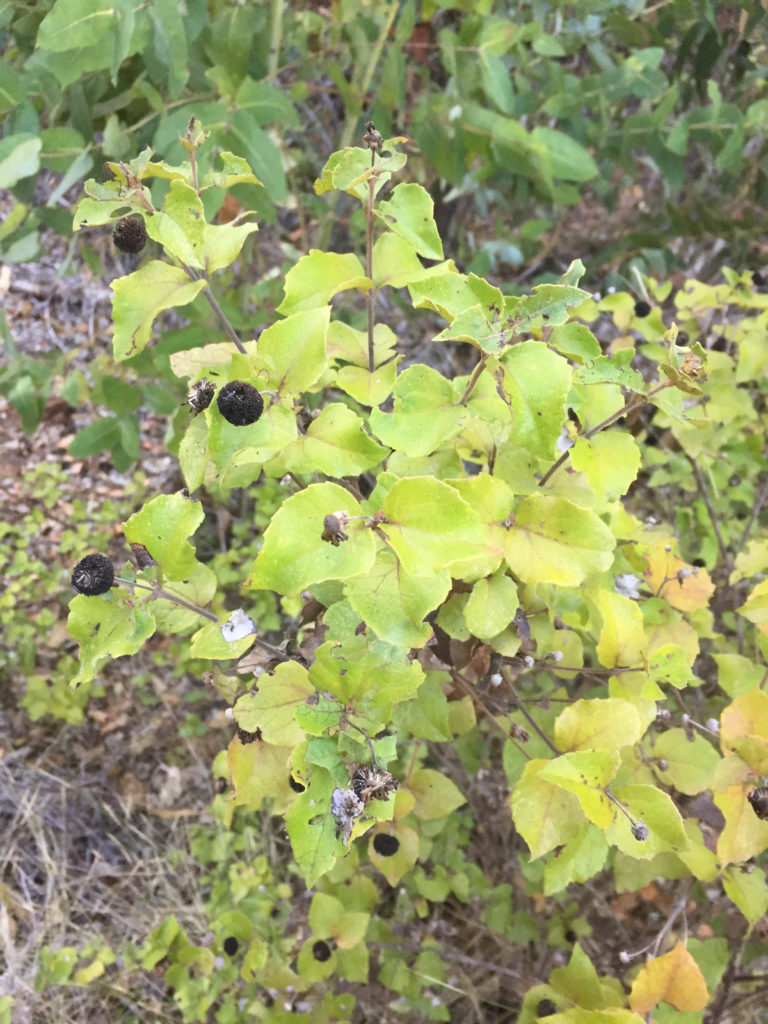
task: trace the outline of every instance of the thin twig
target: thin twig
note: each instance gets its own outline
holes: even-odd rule
[[[647,402],[652,397],[661,391],[673,385],[673,381],[667,380],[658,385],[645,395],[635,394],[628,400],[623,407],[583,434],[578,437],[587,440],[602,430],[610,426],[632,409]],[[556,471],[568,460],[570,449],[567,449],[549,469],[539,481],[538,486],[544,486]]]
[[[366,276],[371,280],[371,285],[366,294],[367,319],[368,361],[369,373],[373,375],[375,368],[374,333],[374,307],[373,260],[374,210],[374,193],[376,180],[373,173],[376,149],[372,147],[371,152],[371,166],[372,172],[368,182],[369,188],[369,197],[366,212],[367,224],[366,247]]]
[[[467,384],[464,392],[458,404],[464,406],[467,402],[489,358],[489,353],[483,353],[470,378]]]
[[[284,5],[283,0],[271,0],[270,25],[270,42],[268,54],[267,78],[271,80],[276,77],[282,41],[283,9]]]
[[[768,497],[768,480],[760,492],[754,504],[751,514],[741,538],[736,547],[735,553],[737,557],[746,545],[749,535],[760,512]]]
[[[520,698],[512,680],[510,671],[506,667],[502,667],[501,673],[510,691],[517,706],[531,727],[556,756],[560,756],[561,752],[536,722]]]
[[[480,699],[474,687],[457,671],[454,670],[450,672],[453,679],[465,692],[471,699],[474,705],[502,734],[507,740],[511,741],[526,758],[530,760],[531,756],[516,738],[501,725],[496,718],[483,703]]]
[[[247,354],[245,348],[226,315],[221,308],[207,284],[203,289],[202,293],[206,298],[230,339],[237,348],[240,353]],[[203,275],[191,267],[184,265],[184,268],[191,280],[196,281],[203,279]]]
[[[733,572],[733,562],[725,544],[721,533],[718,519],[711,501],[704,477],[696,461],[686,452],[685,456],[692,468],[699,492],[703,500],[708,513],[724,564],[729,571]]]

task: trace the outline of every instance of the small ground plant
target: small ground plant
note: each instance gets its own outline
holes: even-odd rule
[[[314,185],[318,196],[338,189],[358,201],[365,228],[365,255],[311,250],[287,272],[279,315],[256,339],[237,336],[214,293],[216,273],[231,265],[257,225],[246,217],[220,225],[208,216],[228,188],[258,181],[244,159],[230,152],[211,153],[195,120],[182,140],[190,159],[175,167],[143,153],[129,164],[109,163],[106,182],[88,181],[75,227],[120,223],[120,242],[153,250],[134,272],[114,282],[114,353],[122,361],[152,345],[153,325],[163,310],[208,301],[219,328],[205,345],[172,354],[171,367],[190,389],[188,421],[174,441],[187,490],[154,496],[122,525],[135,557],[118,571],[98,557],[77,567],[68,629],[81,645],[75,687],[92,683],[108,658],[134,654],[156,630],[186,638],[190,657],[211,662],[210,679],[231,706],[236,732],[215,768],[230,787],[214,804],[223,829],[257,809],[282,818],[290,843],[289,873],[301,886],[274,881],[258,858],[212,878],[216,939],[196,946],[170,918],[140,953],[146,970],[162,963],[184,1020],[355,1020],[353,990],[376,977],[402,1019],[582,1022],[721,1021],[765,987],[759,973],[739,983],[739,964],[767,953],[758,925],[768,906],[763,854],[768,847],[768,703],[765,660],[768,547],[760,513],[768,493],[764,446],[766,296],[755,292],[751,275],[724,270],[725,283],[680,288],[642,280],[643,295],[594,296],[578,286],[583,268],[577,259],[560,279],[514,296],[445,259],[427,191],[402,179],[404,138],[384,139],[369,121],[360,145],[332,154]],[[275,506],[255,557],[227,553],[227,594],[240,582],[241,607],[225,609],[215,571],[199,559],[192,539],[203,521],[202,491],[259,493],[267,481]],[[451,378],[422,362],[401,369],[398,337],[377,315],[377,300],[389,290],[406,293],[427,324],[443,321],[428,346],[461,346],[473,355],[471,372]],[[434,906],[450,902],[503,950],[506,974],[473,956],[444,957],[444,937],[428,928]],[[264,923],[270,905],[309,890],[304,926],[277,941]],[[467,996],[461,972],[485,963],[496,987]],[[640,937],[627,924],[629,897],[656,903]],[[202,842],[201,860],[220,861],[214,834]]]

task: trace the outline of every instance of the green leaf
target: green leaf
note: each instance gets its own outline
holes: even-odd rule
[[[40,154],[42,143],[38,136],[26,133],[19,133],[8,136],[0,141],[0,188],[7,189],[14,187],[18,182],[37,173],[40,165]]]
[[[587,750],[617,751],[638,741],[645,732],[645,724],[634,704],[619,698],[603,698],[592,700],[578,700],[564,709],[555,722],[555,743],[559,750],[566,751]]]
[[[178,494],[156,496],[145,504],[143,508],[128,519],[123,525],[124,536],[129,542],[143,544],[158,564],[163,575],[169,580],[184,580],[197,565],[195,547],[186,539],[193,534],[204,519],[202,504]]]
[[[520,297],[505,297],[504,310],[509,319],[508,327],[518,333],[530,330],[532,323],[543,317],[549,326],[565,324],[569,316],[568,309],[579,304],[589,297],[589,293],[572,286],[557,284],[542,284],[534,288],[532,295]]]
[[[376,208],[376,212],[386,223],[391,230],[411,244],[416,253],[429,259],[443,260],[442,246],[434,219],[434,202],[422,185],[411,183],[397,185],[393,191],[390,200],[379,204]]]
[[[259,676],[255,688],[256,692],[252,691],[239,697],[233,707],[234,718],[240,727],[250,733],[260,732],[265,742],[281,746],[294,747],[306,738],[303,729],[296,720],[296,709],[315,696],[315,687],[310,683],[306,669],[295,661],[278,664],[273,674]]]
[[[192,281],[183,270],[160,261],[152,260],[128,276],[114,280],[111,285],[114,293],[113,306],[114,329],[113,344],[115,359],[120,360],[130,358],[143,350],[151,338],[153,321],[162,310],[188,304],[208,285],[205,280]]]
[[[97,43],[109,32],[113,31],[116,25],[115,5],[107,0],[57,0],[40,24],[37,37],[37,47],[53,52],[60,52],[79,49]]]
[[[372,636],[351,635],[339,640],[328,641],[317,650],[316,659],[310,670],[310,679],[317,689],[331,693],[337,699],[347,704],[354,703],[358,713],[370,715],[383,726],[390,719],[393,703],[406,700],[414,695],[423,681],[424,673],[418,661],[410,660],[406,651]],[[330,610],[326,618],[332,621],[333,617]]]
[[[203,192],[210,188],[215,188],[226,191],[236,184],[249,184],[258,185],[262,184],[254,174],[247,160],[228,151],[218,153],[217,157],[221,162],[222,166],[221,170],[211,170],[204,177],[200,185],[200,191]]]
[[[371,155],[369,150],[358,147],[349,147],[331,154],[314,186],[317,196],[332,190],[346,191],[367,203],[369,196],[369,179],[371,175]],[[383,149],[375,161],[374,196],[391,179],[392,173],[402,168],[407,160],[406,154],[389,148]],[[397,137],[390,140],[385,140],[385,147],[407,140],[401,137]]]
[[[294,801],[295,795],[289,784],[289,760],[292,748],[287,746],[276,746],[258,739],[245,744],[235,735],[228,746],[227,757],[234,794],[234,806],[245,806],[250,810],[259,810],[266,797],[270,799],[272,813],[284,814]]]
[[[424,617],[444,600],[451,586],[450,574],[446,571],[433,573],[428,576],[414,576],[405,571],[393,552],[385,549],[378,553],[375,564],[365,575],[354,578],[345,584],[345,594],[352,607],[378,636],[389,643],[406,649],[423,647],[432,634],[431,626],[423,623]]]
[[[549,344],[564,356],[582,364],[589,362],[601,355],[601,347],[594,335],[585,325],[575,322],[571,322],[554,327],[549,337]]]
[[[596,970],[589,958],[578,943],[574,947],[569,964],[565,967],[554,968],[551,972],[549,982],[556,992],[581,1007],[589,1009],[600,1009],[605,1005],[604,996]]]
[[[412,457],[427,455],[434,451],[459,431],[468,414],[465,408],[457,404],[458,398],[453,384],[431,367],[418,364],[408,368],[398,376],[394,386],[394,407],[392,413],[384,413],[377,409],[373,410],[370,417],[371,429],[383,443]]]
[[[322,409],[319,416],[311,423],[306,433],[284,449],[282,456],[286,469],[299,473],[321,472],[328,476],[338,477],[358,475],[374,467],[384,459],[388,451],[371,439],[365,431],[363,422],[351,409],[340,403],[330,403]]]
[[[374,286],[378,289],[385,287],[403,288],[412,283],[445,273],[447,267],[453,263],[444,263],[428,268],[424,267],[418,257],[415,249],[407,240],[392,232],[385,232],[375,242],[373,252],[373,274]]]
[[[437,672],[433,672],[428,674],[419,688],[414,700],[401,702],[395,707],[392,718],[393,724],[399,729],[403,729],[412,736],[435,742],[450,742],[453,737],[450,710],[461,702],[448,702]]]
[[[296,438],[298,431],[295,414],[292,410],[280,405],[270,405],[256,423],[242,427],[232,425],[219,416],[211,423],[210,438],[210,454],[218,466],[222,467],[219,482],[225,490],[247,486],[259,478],[263,466],[279,455]]]
[[[103,663],[108,659],[137,653],[155,631],[155,621],[153,615],[140,606],[122,601],[112,601],[106,598],[79,595],[71,601],[67,629],[80,645],[80,668],[71,681],[72,686],[93,680]]]
[[[574,379],[582,383],[591,385],[610,382],[618,384],[630,391],[642,394],[646,389],[645,382],[641,374],[629,365],[636,354],[633,348],[621,349],[613,354],[599,357],[577,370]]]
[[[641,465],[641,456],[639,448],[630,434],[616,431],[604,431],[589,439],[581,437],[577,439],[574,446],[570,451],[570,460],[575,470],[585,473],[588,483],[601,502],[611,502],[625,494],[636,477]]]
[[[568,181],[585,182],[597,176],[599,172],[595,161],[588,151],[569,135],[548,127],[535,127],[531,133],[532,146],[548,176]]]
[[[229,660],[236,659],[245,654],[254,643],[254,634],[249,634],[237,640],[231,640],[222,635],[221,623],[210,622],[195,633],[190,640],[190,657],[208,660]]]
[[[353,253],[341,254],[313,249],[299,260],[286,274],[284,284],[285,298],[276,311],[285,315],[326,305],[334,295],[342,291],[355,288],[366,291],[372,284],[357,256]]]
[[[328,305],[296,313],[274,323],[263,332],[258,341],[258,356],[269,371],[270,382],[280,392],[299,393],[307,389],[318,380],[327,366],[326,339],[330,316],[330,309]]]
[[[690,844],[684,829],[682,817],[669,796],[653,785],[618,786],[613,792],[615,796],[630,812],[635,818],[644,821],[650,833],[643,842],[632,836],[630,824],[624,815],[617,810],[613,823],[606,831],[606,839],[624,853],[639,859],[648,860],[664,850],[686,850]]]
[[[534,495],[521,501],[514,514],[514,522],[507,535],[505,558],[511,570],[525,582],[546,582],[566,586],[577,586],[588,576],[608,569],[612,563],[615,539],[609,528],[592,512],[579,508],[566,499],[547,495]]]
[[[384,499],[383,507],[387,523],[381,527],[406,571],[418,577],[448,568],[457,563],[482,557],[487,552],[487,536],[477,512],[451,487],[436,479],[428,477],[413,477],[399,480],[393,485]]]
[[[719,753],[708,740],[696,733],[691,741],[683,729],[670,728],[656,738],[653,746],[654,766],[664,784],[673,786],[681,793],[688,795],[695,795],[711,787],[712,774],[721,759]],[[662,758],[667,763],[664,767],[659,763]]]
[[[617,666],[632,667],[644,664],[647,641],[645,634],[642,612],[638,604],[612,590],[600,588],[595,597],[595,603],[602,619],[602,626],[596,649],[597,658],[601,665],[612,668]]]
[[[362,516],[362,508],[349,492],[336,483],[311,484],[286,500],[277,511],[265,533],[263,545],[254,563],[247,586],[257,589],[271,589],[283,594],[297,594],[313,583],[331,579],[344,579],[368,572],[375,560],[376,544],[371,530],[354,523],[347,528],[349,539],[335,546],[322,540],[324,516],[343,510],[351,516]]]
[[[539,773],[538,777],[555,784],[575,794],[585,814],[590,821],[601,828],[607,827],[612,821],[614,807],[602,790],[615,775],[619,767],[619,757],[606,749],[573,751],[554,758]]]
[[[257,120],[261,126],[275,123],[285,127],[298,128],[300,124],[297,110],[284,93],[274,85],[266,81],[256,81],[247,74],[238,88],[234,102],[236,109],[247,109]]]
[[[467,801],[452,780],[438,771],[431,769],[418,769],[412,773],[405,789],[413,795],[415,800],[413,812],[421,820],[431,820],[446,817]]]
[[[516,584],[510,577],[503,575],[478,580],[473,586],[472,591],[464,608],[464,619],[467,627],[474,636],[484,640],[488,640],[505,630],[514,617],[518,607],[518,597]]]
[[[527,762],[521,777],[516,784],[511,797],[511,809],[515,827],[529,847],[531,860],[535,860],[556,847],[566,844],[580,834],[584,824],[584,815],[575,796],[564,789],[540,777],[541,772],[549,762],[538,758]]]
[[[536,455],[552,461],[557,455],[556,445],[566,415],[567,397],[570,389],[572,372],[567,360],[550,350],[542,342],[528,341],[511,347],[501,358],[504,374],[502,386],[510,401],[513,417],[511,440]]]
[[[321,876],[327,873],[334,865],[340,844],[336,837],[336,824],[330,812],[331,796],[336,784],[327,770],[314,766],[306,792],[300,793],[284,819],[297,866],[303,877],[307,888],[311,888]]]
[[[757,865],[751,864],[749,873],[738,867],[730,867],[723,872],[722,879],[725,892],[753,927],[759,921],[768,913],[768,887],[764,870]]]
[[[603,869],[608,856],[609,847],[602,831],[589,822],[585,822],[581,829],[545,867],[543,889],[545,895],[553,895],[561,892],[574,882],[585,882],[592,878]]]

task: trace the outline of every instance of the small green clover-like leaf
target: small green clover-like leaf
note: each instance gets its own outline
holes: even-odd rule
[[[187,538],[194,533],[203,520],[204,515],[201,503],[177,494],[156,496],[123,524],[123,534],[129,542],[142,544],[159,565],[163,575],[169,580],[184,580],[192,571],[197,563],[195,548]]]
[[[352,253],[341,254],[313,249],[299,260],[286,274],[284,283],[285,297],[277,311],[285,315],[313,309],[327,304],[333,296],[342,291],[355,288],[364,291],[371,287],[372,282],[368,278],[358,257]]]
[[[102,664],[108,659],[137,653],[145,642],[155,631],[155,618],[140,606],[80,594],[71,601],[67,629],[80,645],[80,669],[71,682],[72,687],[93,680]]]
[[[254,733],[258,731],[266,742],[281,746],[293,747],[305,739],[305,732],[296,720],[296,709],[315,696],[315,688],[309,681],[307,670],[295,661],[280,663],[272,675],[263,675],[258,678],[256,691],[245,694],[238,699],[233,708],[234,717],[239,726],[247,732]]]
[[[263,545],[254,563],[247,586],[257,589],[270,589],[282,594],[297,594],[311,584],[332,579],[345,579],[367,572],[375,560],[376,542],[370,529],[352,524],[348,527],[348,539],[335,546],[322,540],[325,515],[344,510],[351,516],[362,516],[361,506],[348,491],[335,483],[311,484],[288,499],[278,509],[265,533]]]
[[[372,468],[382,461],[389,451],[371,439],[364,429],[363,421],[350,409],[341,403],[330,403],[323,408],[319,415],[310,425],[306,433],[283,450],[282,456],[286,469],[299,473],[321,472],[329,476],[340,477],[350,475],[358,475]]]
[[[512,571],[527,583],[544,582],[576,587],[588,576],[608,569],[612,563],[615,538],[611,531],[595,513],[578,507],[566,499],[547,495],[535,495],[522,500],[515,511],[513,524],[506,535],[505,558]]]
[[[386,223],[390,229],[408,242],[418,254],[429,259],[439,260],[443,258],[442,244],[434,219],[434,202],[422,185],[411,183],[404,183],[396,186],[387,202],[379,204],[376,208],[376,212]]]

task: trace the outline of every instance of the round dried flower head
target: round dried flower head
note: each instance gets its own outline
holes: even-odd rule
[[[239,947],[239,943],[237,938],[233,936],[229,936],[224,940],[223,947],[224,951],[227,955],[232,956],[236,954]]]
[[[648,302],[644,300],[637,300],[635,303],[634,312],[637,317],[642,318],[648,316],[652,308]]]
[[[326,962],[330,957],[332,951],[328,943],[322,940],[318,940],[314,944],[312,948],[313,955],[316,960],[320,962]]]
[[[324,529],[321,535],[322,540],[330,543],[336,547],[343,541],[348,540],[348,535],[345,530],[349,522],[349,514],[344,510],[340,510],[336,512],[328,514],[324,517],[323,524]]]
[[[249,425],[256,422],[261,417],[264,407],[264,401],[262,396],[254,386],[242,381],[232,381],[220,389],[217,398],[217,403],[220,413],[227,421],[236,426]]]
[[[148,238],[145,224],[142,217],[137,216],[124,218],[117,222],[113,230],[113,242],[120,251],[130,254],[138,254],[144,247]]]
[[[768,787],[762,786],[753,790],[748,796],[748,800],[758,818],[764,821],[768,820]]]
[[[207,379],[207,376],[192,384],[187,396],[187,401],[194,414],[200,413],[208,407],[212,401],[215,390],[215,385]]]
[[[96,596],[106,593],[113,585],[115,577],[113,566],[109,559],[100,554],[92,554],[83,558],[76,566],[71,577],[72,586],[79,593],[89,596]]]
[[[649,835],[649,830],[643,821],[637,821],[632,824],[631,829],[632,834],[635,839],[641,842],[645,841]]]
[[[382,832],[375,835],[373,839],[373,847],[376,853],[383,857],[389,857],[394,855],[399,849],[400,843],[397,837]]]

